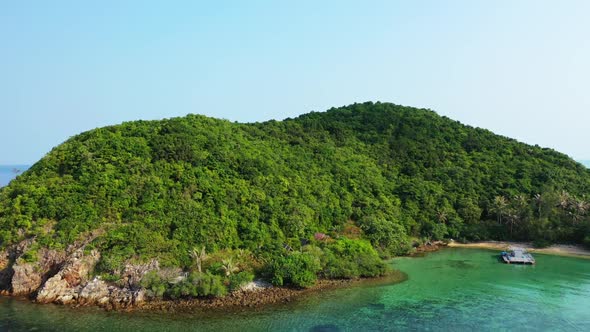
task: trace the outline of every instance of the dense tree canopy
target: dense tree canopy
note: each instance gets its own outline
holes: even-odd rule
[[[351,260],[375,256],[363,244],[365,240],[383,257],[406,253],[413,238],[496,239],[534,240],[540,242],[590,242],[589,207],[586,196],[590,191],[590,171],[561,153],[498,136],[486,130],[466,126],[430,111],[383,103],[363,103],[279,121],[243,124],[194,115],[157,121],[135,121],[88,131],[72,138],[55,148],[31,168],[0,191],[0,242],[3,247],[34,235],[39,246],[61,249],[97,229],[104,231],[90,244],[104,253],[97,269],[116,271],[124,261],[158,259],[163,265],[187,267],[195,264],[190,252],[197,247],[205,247],[212,253],[227,250],[246,250],[263,261],[272,261],[278,271],[285,271],[283,280],[301,280],[302,284],[309,283],[314,277],[289,274],[300,266],[310,266],[317,275],[371,275],[374,268],[346,267],[348,272],[334,271],[328,261],[338,255],[350,255]],[[302,246],[309,243],[323,253],[312,256]],[[348,238],[364,249],[342,249]]]

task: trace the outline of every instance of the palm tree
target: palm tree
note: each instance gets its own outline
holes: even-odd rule
[[[514,197],[514,201],[516,204],[517,205],[522,207],[528,205],[528,199],[523,195],[517,195],[515,196]]]
[[[543,201],[544,197],[540,194],[539,193],[534,195],[533,199],[535,202],[537,206],[538,218],[541,218],[541,214]]]
[[[436,214],[437,218],[437,219],[439,222],[440,223],[446,223],[448,219],[448,217],[447,213],[443,210],[438,210]]]
[[[509,211],[507,214],[506,218],[507,222],[510,226],[510,235],[511,239],[513,235],[513,229],[516,224],[520,221],[520,219],[517,213],[514,212],[516,211]]]
[[[190,254],[194,261],[196,266],[199,273],[202,273],[202,262],[207,258],[206,249],[204,245],[200,250],[196,247],[191,250]]]
[[[496,214],[498,223],[502,224],[502,218],[505,214],[507,210],[508,206],[508,203],[505,197],[501,196],[496,196],[494,199],[490,208],[490,212],[491,212]]]
[[[572,221],[575,223],[579,222],[590,208],[590,204],[581,199],[578,199],[571,203],[572,212],[571,210],[570,214],[572,217]]]
[[[231,257],[222,261],[222,268],[224,271],[227,277],[236,272],[239,270],[237,266],[234,263],[232,258]]]
[[[571,202],[571,195],[566,191],[564,190],[559,194],[558,199],[558,206],[564,210],[568,208]]]
[[[525,215],[528,210],[529,206],[529,202],[526,196],[522,195],[516,195],[513,200],[514,204],[513,205],[514,207],[520,215]]]

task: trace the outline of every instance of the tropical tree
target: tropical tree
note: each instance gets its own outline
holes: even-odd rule
[[[437,219],[439,222],[440,223],[446,223],[448,219],[448,215],[446,211],[442,210],[438,210],[436,214]]]
[[[570,214],[574,223],[578,223],[579,221],[583,219],[584,216],[589,209],[590,208],[590,204],[582,199],[576,199],[576,200],[572,202]]]
[[[567,191],[564,190],[560,192],[558,196],[558,207],[559,207],[564,210],[566,210],[570,205],[572,197],[571,196]]]
[[[497,218],[498,223],[502,224],[502,219],[503,217],[506,213],[508,209],[508,203],[507,199],[503,196],[496,196],[494,199],[490,208],[490,212],[495,213]]]
[[[533,199],[537,208],[538,219],[539,218],[541,218],[542,206],[543,206],[544,198],[545,197],[538,193],[534,195]]]
[[[513,230],[514,226],[518,224],[520,222],[520,218],[516,211],[508,211],[506,215],[506,222],[510,227],[509,226],[510,232],[510,237],[514,236],[513,235]]]
[[[231,257],[230,258],[224,259],[222,262],[222,269],[227,277],[231,276],[234,273],[239,271],[239,269]]]
[[[205,245],[199,249],[196,247],[191,250],[190,254],[196,266],[199,273],[202,273],[202,263],[207,257]]]

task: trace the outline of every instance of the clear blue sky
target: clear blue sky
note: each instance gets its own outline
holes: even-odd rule
[[[486,128],[528,143],[551,147],[580,159],[590,159],[590,1],[511,1],[205,1],[85,1],[55,1],[0,1],[0,164],[34,163],[54,146],[81,131],[134,119],[155,119],[197,113],[244,122],[293,117],[313,110],[322,111],[330,107],[371,100],[428,108],[468,124]]]

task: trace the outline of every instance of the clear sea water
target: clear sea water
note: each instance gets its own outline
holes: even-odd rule
[[[31,165],[0,165],[0,187],[6,186],[7,184],[19,174],[23,172],[28,169]]]
[[[93,308],[73,308],[51,305],[40,305],[21,300],[0,297],[0,330],[21,331],[281,331],[590,331],[590,260],[537,254],[537,266],[504,265],[498,262],[495,251],[451,248],[417,258],[397,258],[390,264],[407,274],[407,280],[400,283],[367,283],[344,289],[334,290],[312,295],[288,304],[274,305],[262,308],[184,313],[107,312]]]

